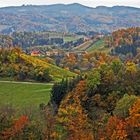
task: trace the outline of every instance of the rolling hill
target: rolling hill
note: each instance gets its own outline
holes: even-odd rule
[[[33,57],[24,53],[18,48],[1,48],[0,51],[0,79],[3,80],[10,80],[23,81],[42,82],[49,82],[58,81],[64,78],[71,78],[76,76],[76,74],[67,70],[51,64],[39,59],[40,58]]]
[[[74,4],[64,5],[65,4],[45,5],[38,6],[32,5],[25,5],[17,7],[10,7],[0,8],[0,32],[3,33],[9,33],[17,31],[26,31],[30,32],[35,31],[44,31],[44,30],[64,32],[85,32],[89,31],[104,32],[110,32],[118,29],[119,28],[125,28],[135,26],[140,26],[140,9],[138,8],[119,6],[109,7],[101,6],[94,8],[88,7],[75,3]]]
[[[57,80],[58,79],[60,79],[68,77],[72,77],[76,76],[76,74],[67,70],[61,68],[54,65],[48,63],[44,61],[34,57],[27,55],[23,53],[21,55],[20,53],[20,58],[29,63],[33,65],[34,66],[40,66],[44,68],[47,68],[48,69],[51,76],[53,76],[53,78]]]

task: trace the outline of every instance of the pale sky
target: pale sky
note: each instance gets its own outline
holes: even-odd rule
[[[64,4],[73,3],[80,3],[84,5],[86,5],[91,7],[102,6],[100,5],[105,6],[113,6],[117,5],[124,6],[128,6],[139,7],[140,9],[140,0],[0,0],[0,7],[13,6],[15,6],[20,5],[18,6],[25,4],[40,5],[47,5],[59,3],[66,3]]]

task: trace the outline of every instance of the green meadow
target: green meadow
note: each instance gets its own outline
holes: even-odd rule
[[[40,104],[42,103],[47,104],[50,99],[50,94],[52,86],[52,84],[33,83],[13,82],[2,82],[1,80],[0,85],[0,106],[6,105],[10,105],[16,108],[22,108],[30,106],[34,106],[39,107],[39,103]]]

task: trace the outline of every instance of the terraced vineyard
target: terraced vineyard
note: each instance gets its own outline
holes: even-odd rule
[[[93,40],[92,39],[85,42],[79,46],[76,47],[72,49],[75,51],[85,51],[89,52],[98,51],[107,53],[112,49],[108,48],[105,47],[104,38],[100,38],[102,39],[96,40],[97,39]]]
[[[91,40],[87,41],[80,45],[74,48],[73,49],[73,50],[78,51],[85,51],[93,42],[94,41]]]

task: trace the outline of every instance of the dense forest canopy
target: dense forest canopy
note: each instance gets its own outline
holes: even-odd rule
[[[139,139],[139,129],[140,113],[139,115],[140,107],[139,109],[140,100],[139,96],[140,94],[139,90],[140,80],[140,68],[136,66],[134,62],[128,62],[124,64],[119,60],[115,60],[109,64],[105,63],[95,68],[87,74],[77,78],[70,81],[67,79],[62,80],[60,83],[56,83],[52,89],[51,101],[48,105],[40,104],[40,110],[41,114],[37,114],[35,120],[28,117],[29,114],[22,116],[15,121],[9,116],[3,119],[1,123],[1,134],[0,132],[2,138],[30,138],[32,133],[32,137],[36,139],[38,138],[43,139],[78,139],[83,140],[87,138],[90,140],[107,139],[112,140],[113,138],[118,139]],[[6,127],[4,124],[4,122],[11,122]],[[8,110],[4,110],[5,113],[10,111]],[[41,125],[42,123],[46,123],[42,126]],[[38,125],[37,119],[40,123]],[[13,112],[11,109],[11,113]]]
[[[138,27],[134,28],[132,28],[119,30],[112,33],[111,37],[107,37],[106,40],[107,47],[113,47],[112,51],[111,49],[112,54],[117,54],[117,55],[121,54],[124,55],[128,55],[128,54],[133,56],[133,57],[137,55],[138,54],[138,50],[140,46],[140,28]]]

